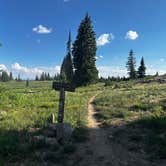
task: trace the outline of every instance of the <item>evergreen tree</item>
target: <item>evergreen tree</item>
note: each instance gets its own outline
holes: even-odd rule
[[[144,61],[144,60],[143,56],[140,63],[140,67],[138,69],[138,77],[140,78],[144,78],[146,73],[146,69]]]
[[[1,80],[4,82],[6,82],[10,80],[8,73],[6,71],[2,71]]]
[[[160,73],[156,72],[155,76],[159,76],[159,74]]]
[[[49,73],[47,75],[47,80],[51,80],[51,77]]]
[[[39,79],[38,75],[36,75],[35,80],[38,81],[39,81]]]
[[[133,50],[131,50],[129,54],[128,61],[126,65],[128,72],[128,76],[129,74],[130,79],[136,79],[137,76],[135,68],[136,62],[134,57]]]
[[[60,81],[60,74],[55,74],[54,78],[53,79],[57,81]]]
[[[19,75],[18,73],[17,81],[21,81],[20,73]]]
[[[60,73],[62,81],[68,82],[71,83],[73,79],[73,65],[72,60],[71,45],[71,34],[69,31],[69,36],[67,44],[67,53],[63,60],[61,67],[61,71]]]
[[[69,36],[67,44],[67,51],[65,68],[65,72],[67,81],[71,83],[73,80],[73,64],[72,60],[71,45],[71,34],[69,31]]]
[[[13,80],[13,75],[11,71],[9,76],[10,78],[10,80]]]
[[[29,87],[29,80],[26,80],[26,87]]]
[[[47,75],[48,77],[47,73],[44,73],[44,80],[48,80]]]
[[[78,30],[78,34],[75,41],[73,45],[73,62],[75,70],[74,77],[74,82],[77,86],[81,86],[90,84],[91,83],[95,83],[98,79],[98,70],[97,70],[95,62],[96,62],[96,51],[97,49],[96,44],[96,40],[95,33],[91,24],[92,23],[91,20],[90,16],[87,14],[81,23]]]
[[[60,77],[61,81],[66,82],[66,77],[65,70],[66,60],[66,56],[65,56],[61,65],[60,73]]]
[[[44,81],[45,79],[45,73],[43,71],[40,77],[40,81]]]

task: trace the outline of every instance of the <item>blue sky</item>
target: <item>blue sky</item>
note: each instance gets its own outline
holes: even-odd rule
[[[59,67],[66,51],[66,42],[69,29],[72,33],[72,41],[74,41],[76,36],[78,27],[87,12],[88,12],[92,19],[98,45],[97,58],[97,66],[102,76],[115,75],[123,76],[127,74],[125,66],[130,48],[134,50],[138,66],[142,56],[144,56],[147,67],[147,73],[154,74],[157,70],[160,73],[166,73],[166,20],[166,0],[64,0],[0,0],[0,41],[4,45],[0,49],[0,68],[11,71],[16,75],[20,73],[22,77],[27,78],[27,77],[32,78],[43,71],[49,72],[52,74],[59,71]]]

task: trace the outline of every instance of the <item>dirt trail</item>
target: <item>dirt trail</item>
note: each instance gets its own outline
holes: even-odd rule
[[[92,103],[96,96],[95,96],[90,99],[88,106],[88,119],[89,137],[89,141],[79,146],[79,151],[76,157],[80,159],[77,163],[77,166],[152,166],[152,165],[153,164],[149,162],[141,158],[139,154],[135,154],[130,152],[121,145],[115,143],[110,141],[107,136],[110,136],[111,132],[113,129],[111,126],[107,128],[105,128],[99,127],[100,123],[96,120],[95,115],[97,113],[94,108],[93,103]],[[153,166],[154,166],[156,165],[154,163]]]

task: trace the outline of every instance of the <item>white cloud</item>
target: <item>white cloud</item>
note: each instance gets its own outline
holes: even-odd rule
[[[41,75],[42,73],[43,72],[50,73],[50,75],[54,75],[60,72],[60,66],[50,67],[44,67],[42,66],[38,67],[34,67],[32,68],[21,65],[18,63],[14,63],[11,67],[12,71],[14,76],[17,76],[19,73],[21,76],[21,78],[26,79],[28,78],[31,79],[35,78],[36,75]]]
[[[107,78],[109,76],[113,76],[117,77],[118,76],[123,77],[123,76],[127,77],[128,75],[127,76],[127,71],[125,67],[121,67],[111,66],[113,67],[107,66],[99,66],[97,67],[99,71],[99,76],[101,76]],[[162,75],[166,73],[166,68],[165,70],[163,69],[155,68],[154,66],[151,66],[147,67],[147,69],[146,74],[149,75],[155,75],[157,71],[160,75]]]
[[[97,46],[103,46],[109,43],[110,43],[111,38],[113,40],[114,39],[114,35],[111,33],[109,34],[104,34],[100,35],[96,42],[97,42]]]
[[[39,34],[48,34],[52,32],[52,28],[48,28],[42,25],[38,25],[37,27],[33,28],[33,31]]]
[[[4,70],[2,71],[8,71],[7,67],[3,64],[0,64],[0,71]]]
[[[162,58],[161,57],[160,62],[164,62],[165,60],[166,59]]]
[[[131,30],[127,32],[125,38],[131,40],[136,40],[139,36],[137,32],[135,31],[133,31]]]
[[[105,78],[109,76],[116,76],[114,77],[118,76],[123,77],[123,76],[127,76],[127,72],[125,68],[117,67],[103,66],[99,66],[97,67],[99,71],[99,76],[105,77]]]
[[[105,58],[101,55],[98,56],[96,56],[96,60]]]
[[[21,77],[23,79],[34,79],[36,75],[41,75],[42,72],[51,73],[49,74],[53,76],[56,74],[60,72],[60,66],[48,67],[47,66],[31,67],[24,66],[18,63],[15,63],[11,65],[11,68],[9,68],[3,64],[0,64],[0,70],[4,70],[8,72],[8,74],[10,70],[12,72],[14,77],[18,76],[19,73]],[[99,66],[97,67],[99,71],[99,76],[105,77],[112,76],[116,76],[114,77],[121,76],[119,77],[128,76],[127,71],[125,67],[113,66]],[[165,74],[166,72],[166,68],[160,68],[153,66],[147,66],[147,69],[146,74],[149,75],[153,75],[157,73],[155,72],[159,72],[159,74]],[[100,56],[96,57],[99,58],[100,58]]]

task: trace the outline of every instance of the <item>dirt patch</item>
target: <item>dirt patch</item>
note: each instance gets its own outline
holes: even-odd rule
[[[88,106],[88,125],[87,123],[89,134],[89,138],[87,142],[78,145],[78,149],[77,152],[72,159],[73,160],[75,161],[75,165],[80,166],[88,166],[86,165],[93,166],[156,166],[158,165],[162,166],[166,165],[161,163],[160,164],[151,162],[146,159],[143,154],[137,153],[137,149],[133,149],[133,150],[129,149],[125,146],[122,145],[124,144],[119,144],[118,141],[115,141],[116,139],[113,134],[117,130],[119,130],[119,126],[113,125],[105,127],[103,127],[103,124],[99,121],[97,120],[95,115],[97,114],[98,117],[99,112],[94,109],[93,102],[96,96],[95,96],[90,99]],[[125,126],[126,125],[120,125],[124,130]],[[117,138],[120,139],[124,139],[122,138]]]

